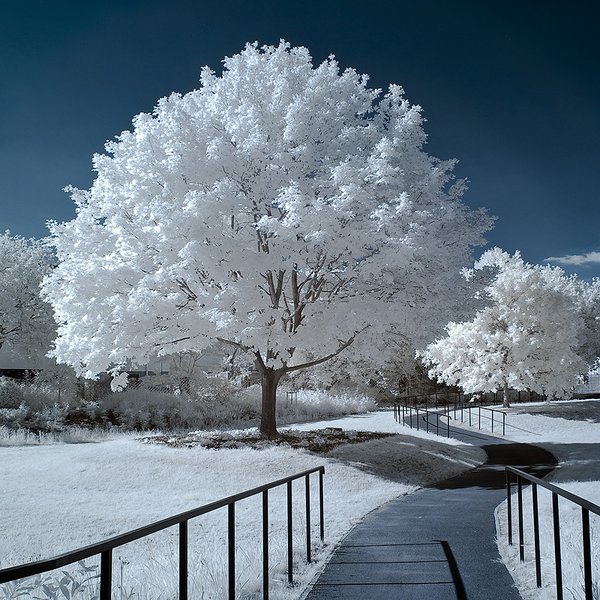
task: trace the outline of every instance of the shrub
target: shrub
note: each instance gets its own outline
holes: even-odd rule
[[[55,390],[46,384],[25,383],[0,377],[0,426],[14,431],[22,429],[38,433],[63,431],[68,428],[107,428],[116,427],[121,430],[136,431],[160,430],[173,431],[256,426],[260,422],[261,390],[259,384],[244,388],[223,376],[204,377],[190,380],[189,392],[184,392],[167,377],[149,377],[132,382],[131,386],[122,391],[113,393],[104,387],[104,394],[94,395],[94,400],[71,400],[69,404],[56,402]],[[279,393],[277,421],[283,424],[329,418],[341,415],[372,410],[375,406],[372,400],[357,392],[334,393],[314,390],[303,390],[288,398],[283,387]]]

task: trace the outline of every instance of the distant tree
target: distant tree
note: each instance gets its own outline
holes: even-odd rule
[[[595,279],[589,283],[572,276],[565,281],[565,291],[575,302],[582,326],[578,338],[577,354],[592,368],[597,365],[600,354],[600,279]]]
[[[40,298],[40,287],[43,277],[48,274],[51,266],[50,254],[40,241],[14,236],[7,232],[0,235],[0,348],[8,349],[13,353],[24,357],[43,356],[49,349],[50,341],[55,337],[55,325],[50,306]]]
[[[460,386],[466,393],[503,391],[503,405],[509,406],[509,389],[534,391],[553,397],[566,393],[574,384],[578,375],[586,370],[586,361],[579,354],[584,322],[580,306],[588,304],[580,295],[586,284],[565,276],[561,268],[532,265],[524,262],[518,251],[512,256],[498,248],[485,252],[473,269],[466,272],[467,277],[473,277],[477,271],[488,271],[492,273],[483,293],[489,305],[478,311],[472,321],[458,323],[452,322],[447,325],[447,336],[427,346],[421,357],[430,368],[429,375],[450,385]]]
[[[90,191],[72,190],[78,216],[70,223],[50,225],[60,264],[45,280],[45,296],[52,304],[60,325],[54,355],[90,378],[107,369],[116,375],[128,357],[142,364],[150,355],[202,350],[217,339],[245,354],[253,361],[262,382],[262,434],[277,436],[275,417],[276,389],[282,376],[345,356],[345,360],[380,364],[394,349],[385,339],[396,331],[420,341],[446,323],[458,273],[492,222],[484,212],[470,210],[459,201],[465,186],[460,180],[451,185],[453,161],[441,162],[422,151],[425,140],[419,106],[410,106],[399,86],[391,86],[387,94],[367,88],[367,78],[350,69],[341,73],[333,57],[314,69],[308,50],[282,43],[277,47],[248,46],[238,55],[225,59],[221,77],[204,68],[199,90],[160,100],[153,113],[136,116],[133,129],[106,145],[107,154],[93,157],[97,176]]]

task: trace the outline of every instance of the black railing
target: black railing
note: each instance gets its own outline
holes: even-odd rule
[[[491,420],[491,432],[494,433],[496,428],[496,432],[502,431],[502,435],[506,436],[506,412],[501,410],[468,403],[459,403],[461,404],[449,405],[446,409],[448,413],[452,412],[456,421],[460,418],[461,423],[468,423],[471,428],[475,423],[480,431],[482,427],[482,418],[484,425]]]
[[[437,409],[449,404],[451,405],[465,403],[489,405],[502,404],[503,400],[503,391],[480,393],[464,393],[461,391],[444,390],[427,394],[400,394],[395,400],[410,405],[415,405],[424,406],[429,409],[431,407]],[[514,403],[541,401],[547,400],[546,396],[528,390],[523,391],[509,390],[509,402]]]
[[[440,436],[440,429],[443,435],[450,436],[450,419],[466,423],[471,427],[476,426],[481,431],[483,423],[491,422],[491,432],[502,432],[503,437],[506,433],[506,413],[498,409],[493,409],[477,405],[473,406],[469,404],[451,405],[442,405],[436,410],[415,406],[408,405],[398,402],[394,404],[394,417],[397,422],[406,424],[418,430],[422,428],[428,432],[433,432]],[[439,423],[443,417],[447,420]],[[421,418],[425,422],[421,426]],[[413,416],[415,419],[413,424]]]
[[[306,538],[306,560],[311,563],[310,474],[319,473],[319,524],[320,540],[324,542],[324,509],[323,490],[324,466],[320,466],[216,501],[108,539],[98,543],[51,558],[7,568],[0,570],[0,584],[37,575],[72,564],[100,554],[100,600],[110,600],[112,589],[112,551],[116,548],[173,526],[179,526],[179,600],[188,600],[188,522],[194,518],[224,507],[228,509],[227,529],[228,563],[228,600],[235,600],[236,555],[235,542],[235,508],[236,502],[262,493],[263,600],[269,599],[269,552],[268,491],[276,487],[286,485],[287,515],[287,566],[288,583],[293,583],[292,492],[292,481],[305,478]]]
[[[541,553],[540,544],[540,521],[537,489],[539,485],[552,493],[552,508],[554,557],[556,584],[556,600],[563,600],[563,577],[560,528],[559,496],[564,498],[581,507],[583,575],[583,584],[585,600],[593,600],[594,594],[594,584],[592,572],[590,526],[590,512],[600,516],[600,506],[593,503],[572,493],[513,467],[506,466],[506,477],[508,540],[509,545],[513,545],[512,502],[512,487],[511,474],[516,475],[518,513],[517,517],[519,546],[519,557],[521,562],[525,562],[524,521],[523,496],[523,481],[527,482],[531,485],[532,497],[532,505],[534,556],[536,577],[536,584],[539,589],[542,585]]]
[[[450,438],[450,416],[445,413],[441,413],[436,411],[431,411],[427,409],[409,406],[398,403],[394,403],[394,417],[397,422],[405,424],[412,428],[418,430],[422,429],[428,433],[430,432],[440,436],[440,429],[442,434]],[[442,420],[440,425],[441,418],[446,418],[446,422]],[[421,427],[421,419],[423,419],[423,424]],[[413,416],[415,418],[413,424]]]

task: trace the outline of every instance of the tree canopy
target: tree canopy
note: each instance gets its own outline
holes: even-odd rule
[[[315,68],[307,50],[281,42],[278,47],[247,45],[241,53],[225,59],[220,77],[205,67],[198,90],[161,99],[152,114],[140,114],[133,119],[133,128],[106,145],[106,153],[93,156],[97,176],[90,190],[70,189],[78,211],[74,221],[50,226],[60,265],[46,280],[44,289],[59,322],[55,356],[89,377],[106,370],[116,373],[128,358],[143,363],[150,355],[202,349],[218,339],[247,353],[261,375],[263,386],[263,434],[275,435],[274,407],[276,386],[282,375],[345,355],[345,360],[380,364],[395,346],[385,341],[394,336],[420,343],[446,323],[461,300],[459,271],[492,222],[484,212],[470,210],[461,201],[465,182],[452,180],[453,161],[441,161],[427,155],[420,107],[411,105],[396,84],[385,93],[367,86],[368,78],[350,69],[341,72],[333,56]]]

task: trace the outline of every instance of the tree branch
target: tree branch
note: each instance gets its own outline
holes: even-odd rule
[[[228,340],[224,338],[216,337],[215,339],[220,342],[225,344],[232,345],[246,352],[251,350],[251,347],[246,346],[240,343],[241,342],[237,342],[230,340]]]
[[[182,338],[181,338],[167,342],[158,342],[154,343],[155,348],[156,347],[165,346],[171,344],[175,344],[179,342],[184,341],[191,339],[191,336],[187,336]]]
[[[352,344],[358,335],[363,331],[369,326],[365,326],[364,328],[360,330],[355,332],[351,338],[341,344],[337,350],[330,354],[324,357],[298,365],[290,367],[286,367],[282,369],[284,373],[291,372],[319,365],[333,358],[338,355]]]

